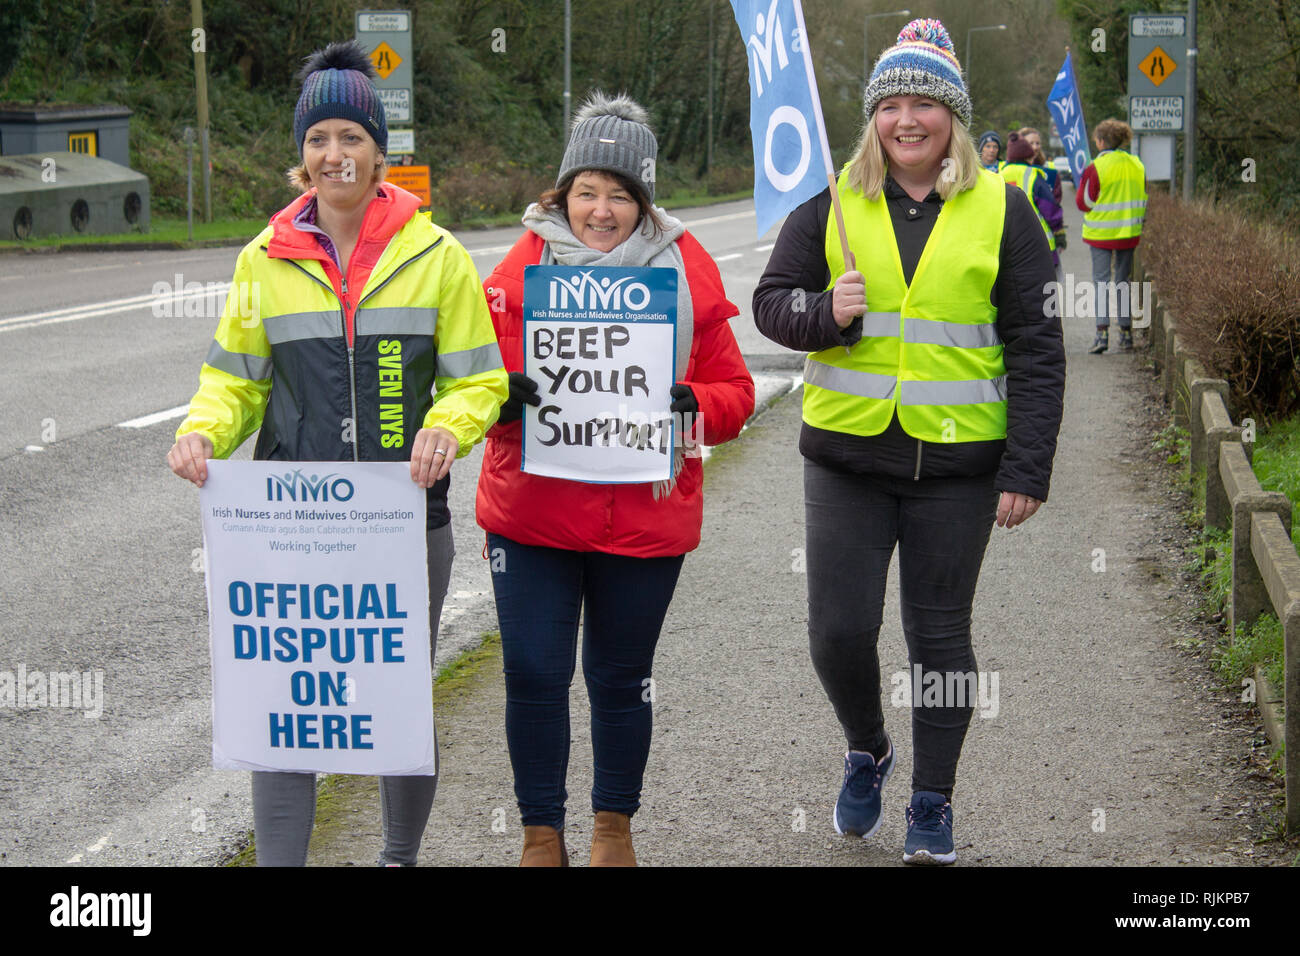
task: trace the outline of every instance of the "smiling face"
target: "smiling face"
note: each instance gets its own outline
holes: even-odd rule
[[[376,169],[382,158],[377,143],[356,123],[346,119],[332,118],[317,122],[307,130],[303,145],[303,162],[312,185],[316,187],[318,200],[340,209],[350,209],[370,199]]]
[[[951,112],[938,100],[910,95],[887,97],[879,102],[874,115],[877,132],[891,167],[917,178],[937,178],[942,168],[942,160],[947,156],[952,132]]]
[[[608,253],[624,242],[636,228],[641,213],[637,198],[613,177],[601,171],[585,171],[577,174],[568,192],[566,201],[569,226],[574,236],[590,248]]]

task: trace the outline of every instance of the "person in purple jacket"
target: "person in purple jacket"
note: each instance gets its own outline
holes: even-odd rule
[[[1057,281],[1062,281],[1059,253],[1066,247],[1066,233],[1062,208],[1054,196],[1047,179],[1040,168],[1032,163],[1035,151],[1031,141],[1014,132],[1010,135],[1007,147],[1007,161],[1000,171],[1005,180],[1018,186],[1029,195],[1049,238]]]

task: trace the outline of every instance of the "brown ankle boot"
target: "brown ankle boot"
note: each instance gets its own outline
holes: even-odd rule
[[[569,861],[563,839],[563,831],[547,826],[524,826],[525,836],[523,850],[520,862],[520,867],[545,867],[549,866],[568,867]]]
[[[595,817],[590,865],[594,867],[621,866],[633,867],[637,865],[630,832],[630,817],[624,814],[608,811],[597,811]]]

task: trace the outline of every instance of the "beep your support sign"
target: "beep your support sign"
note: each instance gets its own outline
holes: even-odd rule
[[[596,483],[652,482],[672,478],[674,435],[670,390],[676,379],[677,270],[669,268],[570,266],[527,266],[523,297],[525,373],[537,383],[541,406],[524,405],[522,471],[533,474]]]
[[[425,492],[412,482],[405,462],[213,462],[200,493],[205,546],[213,686],[213,761],[215,768],[390,775],[428,775],[436,772],[431,686]]]

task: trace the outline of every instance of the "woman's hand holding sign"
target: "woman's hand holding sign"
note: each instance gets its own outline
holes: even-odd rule
[[[193,482],[196,486],[202,487],[207,477],[206,461],[213,457],[213,443],[207,436],[197,432],[189,432],[178,439],[167,455],[167,462],[175,474]]]
[[[429,488],[448,474],[460,448],[456,438],[443,427],[420,428],[416,434],[412,449],[410,467],[412,480],[422,488]]]
[[[523,412],[523,403],[538,407],[541,402],[537,382],[522,372],[510,372],[509,377],[509,398],[502,404],[497,423],[506,424],[521,419]]]

